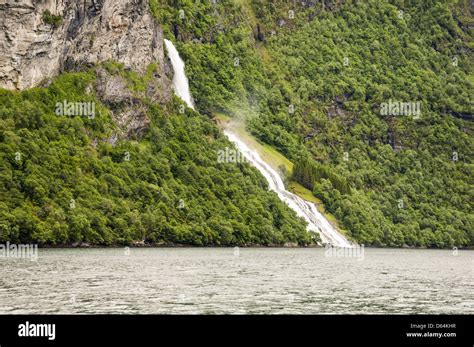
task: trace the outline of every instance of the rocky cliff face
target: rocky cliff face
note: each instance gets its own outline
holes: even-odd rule
[[[158,78],[166,78],[164,71],[164,62],[163,39],[161,28],[154,20],[148,10],[148,1],[142,0],[0,0],[0,87],[10,89],[25,89],[36,85],[46,78],[51,77],[63,71],[78,69],[108,60],[115,60],[138,72],[143,72],[150,63],[158,63]]]
[[[170,70],[165,61],[162,30],[149,13],[148,0],[0,0],[0,88],[20,90],[38,85],[44,81],[62,72],[81,70],[105,61],[111,60],[123,63],[126,68],[144,74],[150,64],[156,64],[155,72],[147,87],[146,97],[158,102],[167,102],[171,96],[171,83],[166,71]],[[133,122],[133,103],[128,107],[122,108],[121,112],[114,115],[118,123],[135,124],[140,130],[144,126],[143,122]],[[124,88],[118,88],[126,85],[114,77],[114,101],[130,100],[130,92]],[[98,95],[107,97],[103,87],[109,81],[103,73],[98,78]]]

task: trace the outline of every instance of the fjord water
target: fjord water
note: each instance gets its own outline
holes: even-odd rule
[[[283,201],[301,217],[305,219],[308,224],[307,229],[312,232],[317,232],[321,236],[321,240],[325,243],[340,247],[352,247],[352,244],[332,226],[330,222],[319,212],[314,204],[304,200],[292,193],[286,190],[283,181],[279,175],[270,165],[263,161],[257,153],[246,145],[237,135],[227,128],[224,132],[228,138],[239,150],[248,161],[252,165],[265,177],[271,190],[276,192],[280,199]],[[194,108],[187,78],[185,74],[184,64],[178,52],[171,41],[165,39],[168,54],[174,70],[173,85],[175,93],[185,101],[189,107]]]
[[[184,313],[233,314],[287,313],[291,314],[394,313],[474,313],[473,282],[474,251],[466,251],[405,249],[365,249],[364,258],[347,258],[327,257],[323,248],[296,249],[286,248],[181,248],[116,248],[112,249],[40,249],[37,262],[24,259],[0,258],[0,314],[63,313],[149,313],[180,314]]]

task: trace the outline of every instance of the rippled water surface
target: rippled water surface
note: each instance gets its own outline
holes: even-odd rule
[[[0,258],[0,313],[164,313],[168,314],[191,313],[256,313],[336,313],[474,313],[473,281],[474,251],[463,251],[429,250],[365,249],[364,259],[325,257],[325,249],[291,249],[259,248],[235,250],[231,248],[155,248],[123,250],[125,249],[40,249],[37,262],[23,259]]]

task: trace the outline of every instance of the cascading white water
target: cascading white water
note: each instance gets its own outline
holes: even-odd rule
[[[308,224],[307,229],[320,234],[322,242],[328,244],[338,247],[352,247],[352,244],[331,225],[327,219],[318,211],[314,203],[309,202],[286,190],[285,186],[281,177],[271,166],[261,159],[258,153],[252,150],[232,132],[226,129],[224,132],[228,138],[239,150],[248,161],[265,177],[269,184],[269,188],[277,193],[280,199],[283,201],[301,217],[305,219]]]
[[[189,85],[187,77],[185,73],[185,65],[182,59],[181,59],[177,50],[171,41],[164,39],[165,45],[174,71],[173,84],[175,93],[191,108],[194,109],[194,105],[192,97],[189,89]]]
[[[319,212],[314,204],[309,202],[286,190],[282,179],[276,171],[272,167],[262,160],[258,153],[249,148],[236,134],[227,129],[224,132],[228,138],[239,150],[242,154],[268,181],[269,187],[272,191],[276,192],[280,199],[283,201],[301,217],[307,221],[309,231],[316,232],[320,234],[323,243],[330,244],[337,247],[352,247],[353,245],[331,225],[327,219]],[[172,42],[165,39],[167,49],[174,71],[173,86],[176,94],[183,99],[190,108],[194,108],[187,78],[184,69],[184,64]]]

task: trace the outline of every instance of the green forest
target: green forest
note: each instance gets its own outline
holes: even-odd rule
[[[230,144],[214,123],[207,117],[188,109],[183,113],[179,112],[181,102],[176,99],[167,105],[151,104],[144,100],[151,123],[145,138],[122,140],[113,145],[108,141],[115,129],[109,110],[98,101],[94,93],[86,92],[95,84],[96,75],[94,69],[86,72],[62,74],[46,88],[35,88],[22,92],[0,91],[0,153],[1,157],[0,242],[31,242],[47,245],[91,244],[96,245],[131,245],[137,243],[199,245],[308,245],[319,240],[316,236],[307,233],[303,222],[275,194],[268,192],[266,180],[246,163],[217,163],[216,152]],[[59,116],[55,114],[55,104],[59,100],[96,102],[95,117]],[[140,82],[139,78],[132,81],[131,87]]]
[[[184,58],[192,90],[200,112],[211,116],[218,111],[247,120],[247,128],[262,141],[275,147],[296,163],[292,178],[311,190],[324,202],[326,210],[335,215],[341,226],[358,242],[373,246],[460,247],[474,245],[473,131],[474,87],[473,69],[474,21],[469,1],[401,0],[379,1],[336,0],[306,1],[237,1],[225,0],[216,2],[184,0],[154,1],[151,7],[156,18],[164,24],[165,36],[173,38]],[[415,114],[399,112],[381,112],[382,105],[396,102],[419,104],[419,111]]]
[[[247,163],[218,163],[216,152],[231,145],[212,118],[217,112],[245,120],[248,130],[259,140],[276,148],[295,164],[291,179],[310,189],[353,240],[371,246],[448,248],[474,246],[474,140],[472,127],[474,104],[474,16],[468,0],[309,0],[305,1],[261,0],[150,0],[150,11],[183,57],[197,111],[180,112],[181,101],[175,97],[169,104],[156,104],[145,98],[141,102],[151,122],[144,136],[110,141],[116,129],[107,105],[101,103],[94,92],[98,67],[61,74],[47,85],[20,92],[0,90],[0,242],[32,242],[51,246],[87,243],[96,245],[171,244],[198,245],[310,245],[318,241],[318,237],[305,231],[305,222],[269,191],[265,179]],[[95,102],[95,118],[55,115],[55,104],[62,100]],[[381,106],[396,103],[419,104],[419,112],[407,115],[400,106],[381,113]],[[147,77],[131,74],[130,89],[145,83]]]

